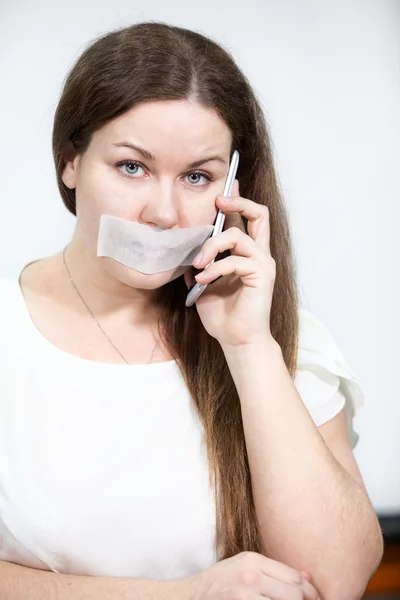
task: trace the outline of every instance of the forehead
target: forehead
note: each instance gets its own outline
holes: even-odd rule
[[[217,151],[229,153],[232,142],[232,135],[230,129],[216,111],[205,107],[197,103],[186,100],[178,100],[168,101],[163,100],[141,103],[108,123],[93,135],[93,141],[103,146],[131,138],[154,154],[177,152],[181,154],[197,152],[196,154],[209,151]]]

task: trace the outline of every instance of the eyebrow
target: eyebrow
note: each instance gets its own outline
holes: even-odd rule
[[[144,149],[136,145],[129,142],[119,142],[111,144],[114,146],[121,147],[127,147],[138,152],[146,159],[151,161],[155,161],[156,159],[151,153]],[[220,162],[225,165],[227,164],[226,160],[221,157],[217,155],[212,156],[208,157],[195,161],[188,165],[188,168],[191,169],[198,167],[203,164],[208,162],[215,161]]]

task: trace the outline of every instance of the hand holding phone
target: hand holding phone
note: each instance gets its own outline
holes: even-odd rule
[[[236,177],[239,161],[239,152],[235,149],[232,156],[226,180],[224,190],[222,196],[228,197],[231,195],[233,184]],[[195,283],[189,292],[186,299],[185,305],[189,307],[195,303],[204,291],[208,284]],[[219,208],[211,237],[217,235],[222,232],[225,219],[225,215]],[[215,261],[214,258],[207,266],[207,267]]]

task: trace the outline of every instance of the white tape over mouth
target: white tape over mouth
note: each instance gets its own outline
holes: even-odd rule
[[[192,264],[194,258],[200,251],[204,243],[210,236],[214,229],[214,225],[207,225],[184,228],[163,229],[134,222],[106,214],[101,214],[97,248],[97,256],[111,258],[120,263],[146,274],[152,274],[161,272],[181,266],[188,266]]]

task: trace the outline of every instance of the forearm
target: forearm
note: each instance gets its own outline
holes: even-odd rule
[[[29,568],[0,560],[0,599],[5,600],[186,600],[184,592],[183,580],[159,581],[152,580],[109,577],[97,577],[60,574]]]
[[[325,443],[295,387],[292,379],[286,368],[280,348],[276,343],[250,350],[225,352],[227,360],[239,394],[256,510],[265,553],[270,557],[302,570],[311,572],[321,592],[333,583],[339,586],[343,582],[353,590],[362,581],[376,555],[375,513],[366,494],[334,457]]]

